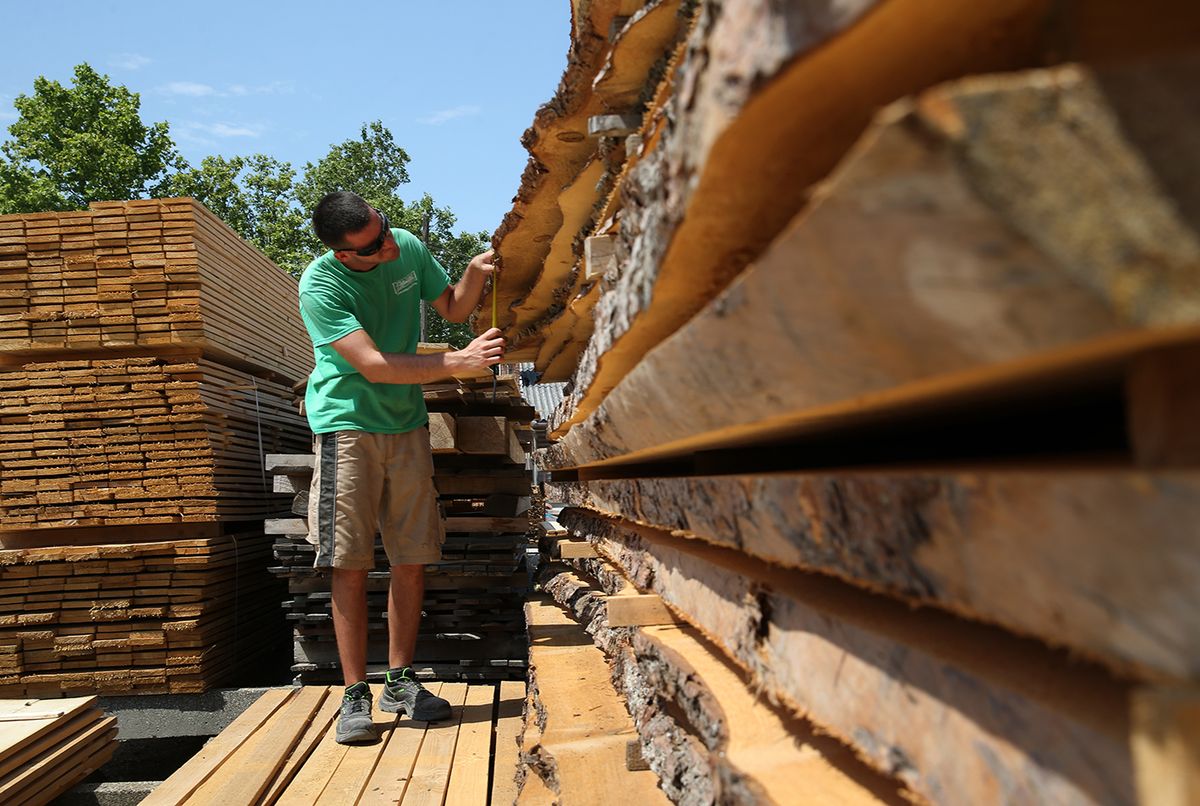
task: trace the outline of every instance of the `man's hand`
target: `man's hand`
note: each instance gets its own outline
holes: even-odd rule
[[[499,272],[499,268],[493,262],[494,250],[490,249],[489,250],[472,258],[467,268],[480,273],[485,277]]]
[[[471,371],[489,368],[498,363],[502,360],[504,351],[504,339],[500,337],[501,331],[497,328],[491,328],[476,338],[461,350],[452,352],[447,355],[448,360],[452,362],[455,371],[467,370]]]

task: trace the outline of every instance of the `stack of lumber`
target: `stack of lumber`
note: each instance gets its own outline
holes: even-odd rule
[[[1134,8],[1109,2],[866,0],[821,11],[804,4],[699,1],[628,112],[640,125],[608,129],[595,113],[590,157],[555,151],[566,120],[597,85],[584,57],[616,47],[660,3],[647,3],[622,26],[610,25],[615,3],[577,4],[571,60],[557,98],[540,111],[527,138],[534,164],[495,240],[505,272],[498,299],[506,335],[550,380],[571,378],[566,399],[550,420],[554,445],[538,453],[566,540],[545,534],[543,590],[592,634],[633,717],[642,753],[671,798],[687,802],[786,801],[801,759],[766,752],[784,734],[807,746],[872,798],[940,803],[1186,803],[1200,798],[1196,714],[1199,683],[1200,443],[1193,421],[1200,399],[1200,169],[1194,86],[1200,81],[1200,8],[1171,0]],[[531,244],[568,243],[584,283],[545,304]],[[583,165],[625,154],[613,185],[596,187]],[[739,689],[769,709],[741,736]],[[856,799],[843,780],[824,799]]]
[[[290,408],[288,387],[205,359],[191,360],[132,357],[103,360],[91,359],[28,363],[18,369],[0,370],[0,459],[6,470],[0,481],[0,516],[4,530],[59,527],[264,518],[279,511],[262,466],[261,453],[283,451],[308,441],[305,424]]]
[[[0,359],[8,363],[43,354],[99,350],[143,354],[148,345],[165,354],[173,348],[201,352],[236,366],[248,365],[296,381],[311,371],[311,350],[297,309],[296,282],[192,198],[93,203],[88,211],[0,216]]]
[[[282,585],[267,571],[271,551],[261,521],[286,509],[286,500],[274,495],[262,461],[266,453],[302,450],[310,444],[307,426],[291,405],[291,386],[311,370],[311,351],[297,310],[296,282],[192,199],[94,203],[89,211],[0,216],[0,549],[0,690],[9,696],[196,692],[259,674],[288,632],[277,605]]]
[[[484,382],[459,381],[426,386],[436,485],[447,531],[441,562],[426,566],[425,592],[414,666],[422,677],[442,679],[505,679],[523,675],[527,659],[522,608],[529,587],[526,554],[532,520],[541,518],[531,508],[531,486],[520,435],[534,414],[517,396],[511,376],[500,385],[493,403],[490,377]],[[331,682],[341,678],[333,627],[330,578],[314,566],[316,545],[308,539],[307,504],[313,464],[312,454],[269,456],[268,468],[275,474],[275,491],[295,494],[294,518],[268,520],[267,531],[276,536],[274,573],[287,580],[290,597],[283,605],[295,631],[294,670],[304,683]],[[376,537],[376,569],[368,573],[368,673],[372,680],[386,670],[388,562],[380,540]]]
[[[282,586],[266,571],[270,558],[270,543],[260,529],[256,532],[142,543],[36,548],[0,551],[0,697],[50,697],[83,692],[115,693],[195,693],[230,682],[237,674],[253,671],[280,651],[286,628],[276,605]]]
[[[51,700],[0,700],[0,798],[6,803],[40,806],[49,803],[81,781],[111,758],[116,748],[116,718],[103,716],[94,696]]]
[[[268,690],[240,716],[141,802],[146,806],[176,806],[180,804],[274,804],[300,806],[319,804],[389,803],[412,804],[442,803],[463,806],[512,803],[516,793],[517,744],[525,685],[514,680],[498,684],[434,683],[428,688],[451,702],[451,718],[437,723],[418,722],[378,710],[380,686],[375,686],[375,722],[382,740],[368,745],[343,746],[334,740],[341,689],[319,686]]]

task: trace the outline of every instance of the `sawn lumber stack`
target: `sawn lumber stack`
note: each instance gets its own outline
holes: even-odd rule
[[[311,353],[297,312],[296,282],[192,199],[96,203],[88,211],[0,216],[0,547],[0,642],[4,659],[0,690],[10,696],[59,696],[70,693],[196,692],[235,680],[246,669],[260,674],[286,634],[277,605],[279,584],[267,571],[270,547],[261,522],[287,505],[272,490],[262,462],[266,453],[302,450],[310,444],[306,425],[291,405],[291,386],[311,369]]]
[[[549,424],[556,444],[538,453],[566,539],[543,541],[543,589],[603,649],[639,735],[638,752],[677,802],[793,802],[810,785],[809,801],[1186,803],[1200,798],[1195,721],[1200,664],[1200,430],[1200,159],[1192,145],[1200,135],[1200,10],[1173,0],[1138,7],[1106,2],[866,0],[829,8],[755,1],[678,3],[576,3],[567,72],[523,139],[532,154],[511,213],[497,230],[499,321],[514,350],[551,380],[570,379],[567,396]],[[571,799],[587,786],[565,745],[528,754],[524,800]],[[540,667],[531,681],[529,736],[553,718]],[[617,74],[625,91],[608,95],[604,79]]]

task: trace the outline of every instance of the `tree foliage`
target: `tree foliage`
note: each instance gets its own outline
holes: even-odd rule
[[[35,79],[33,96],[19,95],[14,103],[20,118],[9,127],[11,138],[0,145],[0,213],[82,209],[95,200],[139,198],[158,191],[169,171],[184,166],[164,122],[145,125],[140,118],[140,95],[110,84],[108,78],[84,63],[75,67],[73,88],[42,77]]]
[[[300,176],[292,165],[265,154],[227,157],[210,155],[193,167],[179,155],[165,122],[144,125],[140,116],[140,97],[84,64],[76,66],[71,88],[41,77],[35,79],[33,95],[19,95],[14,104],[20,117],[9,129],[10,139],[0,145],[0,213],[83,209],[92,201],[188,195],[197,199],[280,266],[297,276],[311,259],[325,250],[312,232],[308,214],[326,192],[350,189],[387,214],[394,225],[422,236],[427,221],[426,241],[430,250],[456,281],[472,257],[487,248],[487,233],[454,232],[455,216],[448,207],[439,207],[430,195],[405,203],[399,191],[409,180],[409,156],[380,120],[362,124],[358,135],[332,147],[321,159],[306,164]],[[470,340],[469,328],[428,316],[428,339],[462,345]]]

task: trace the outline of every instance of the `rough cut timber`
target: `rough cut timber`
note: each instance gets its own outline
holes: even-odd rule
[[[585,802],[599,793],[621,793],[621,798],[637,804],[669,803],[652,771],[627,771],[625,763],[625,745],[637,736],[629,715],[609,681],[609,667],[581,627],[553,602],[539,595],[527,604],[526,613],[530,642],[530,693],[534,708],[526,713],[526,732],[522,740],[521,759],[554,794],[558,803]]]
[[[1039,472],[788,474],[590,481],[564,487],[564,495],[573,503],[787,567],[818,570],[853,584],[997,624],[1089,657],[1122,673],[1149,679],[1194,679],[1200,676],[1197,567],[1195,523],[1200,522],[1200,481],[1194,474],[1048,470]]]
[[[599,550],[638,587],[655,592],[749,674],[754,689],[851,746],[880,772],[898,777],[919,796],[935,803],[994,802],[1135,803],[1129,707],[1131,688],[1102,672],[996,630],[867,594],[816,575],[784,571],[733,552],[580,513],[570,518],[578,536],[596,540]]]
[[[499,285],[499,324],[509,344],[509,355],[515,360],[533,359],[539,343],[536,333],[540,321],[555,318],[577,293],[581,276],[576,266],[579,255],[578,240],[604,194],[597,184],[603,169],[613,170],[600,159],[591,160],[594,176],[579,173],[597,151],[596,141],[587,133],[590,118],[613,110],[613,104],[628,102],[635,106],[615,110],[640,115],[636,105],[657,80],[652,67],[666,53],[686,20],[676,0],[653,3],[630,17],[611,46],[606,35],[623,4],[596,0],[574,8],[575,26],[568,66],[555,98],[540,109],[523,141],[532,155],[512,209],[492,239],[505,271]],[[478,316],[474,325],[481,330],[490,326],[490,318]],[[619,163],[624,152],[614,149],[608,153]],[[490,290],[480,310],[490,310]],[[563,259],[564,245],[573,259]],[[551,241],[559,245],[551,252]]]
[[[249,519],[267,517],[279,508],[262,468],[263,453],[304,450],[310,442],[306,425],[291,405],[288,387],[205,360],[142,358],[33,363],[0,371],[0,460],[5,467],[0,483],[0,532],[34,528]]]
[[[815,733],[811,724],[770,705],[751,689],[744,675],[694,629],[686,626],[652,627],[633,631],[612,626],[613,595],[629,585],[627,580],[605,563],[588,563],[596,573],[599,589],[577,574],[547,567],[541,587],[562,607],[573,614],[607,656],[614,684],[625,698],[639,735],[637,750],[659,776],[664,791],[678,803],[785,804],[796,802],[904,803],[901,786],[869,769],[844,745]]]
[[[4,803],[41,805],[49,803],[81,781],[109,760],[117,747],[116,718],[105,718],[94,697],[42,700],[0,700],[0,797]]]
[[[555,424],[557,433],[586,416],[649,350],[690,318],[720,289],[748,265],[805,204],[815,183],[823,179],[855,141],[879,106],[943,80],[971,73],[1038,65],[1053,57],[1038,52],[1037,41],[1053,41],[1054,56],[1103,57],[1115,42],[1096,43],[1088,37],[1086,4],[1073,4],[1060,15],[1058,6],[1038,1],[970,3],[893,0],[889,2],[844,4],[814,12],[808,5],[762,3],[702,4],[672,100],[672,127],[644,165],[654,185],[627,198],[620,237],[630,240],[630,259],[614,292],[596,304],[595,334],[579,363],[572,394]],[[1151,14],[1179,15],[1180,25],[1196,30],[1196,12],[1177,2],[1165,2],[1166,9],[1127,11],[1130,31],[1145,27],[1139,20]],[[1057,40],[1063,33],[1080,44],[1059,47]],[[1110,15],[1120,13],[1117,4],[1105,3]]]
[[[1200,330],[1200,211],[1190,189],[1159,180],[1167,170],[1200,171],[1180,139],[1200,138],[1200,114],[1170,115],[1200,78],[1200,57],[1095,72],[1076,67],[965,79],[886,109],[812,203],[738,281],[631,370],[586,427],[568,433],[547,459],[551,466],[574,466],[642,453],[684,450],[775,428],[826,427],[834,418],[990,385],[992,397],[1014,387],[1019,377],[1067,381],[1071,367],[1105,362],[1126,364],[1154,348],[1197,340]],[[1172,121],[1166,133],[1125,125],[1127,118]],[[680,407],[680,390],[704,389],[704,406]]]
[[[306,377],[312,366],[312,352],[297,309],[295,281],[193,199],[158,199],[94,203],[88,211],[0,216],[0,362],[9,364],[60,353],[166,354],[171,349],[199,350],[223,362],[274,374],[288,385]]]

